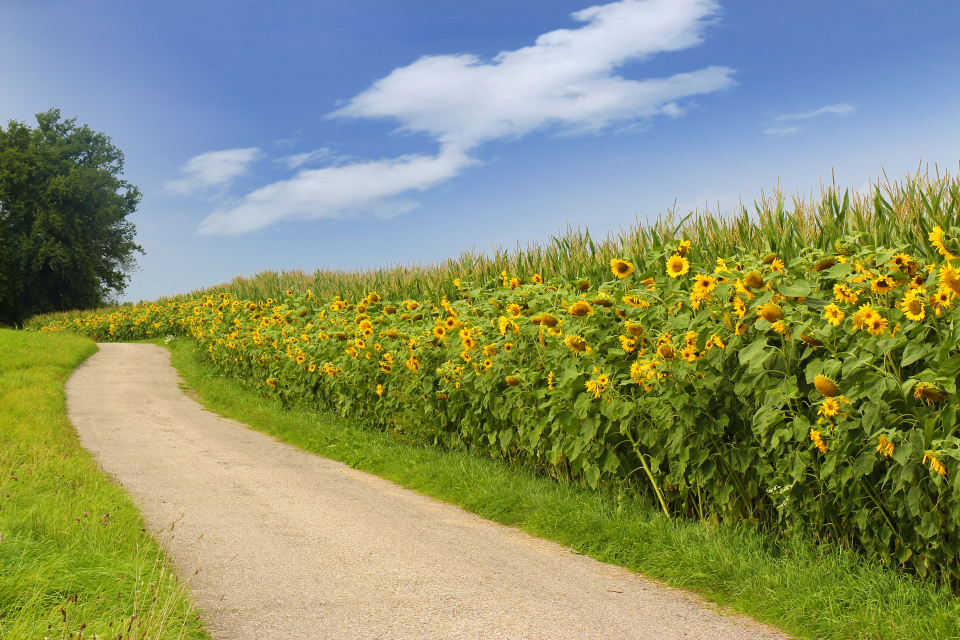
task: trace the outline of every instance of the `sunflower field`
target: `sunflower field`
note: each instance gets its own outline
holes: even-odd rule
[[[443,447],[464,448],[534,466],[551,475],[590,485],[631,481],[668,515],[740,521],[779,534],[795,533],[849,546],[920,576],[960,584],[960,445],[957,384],[960,362],[960,222],[926,225],[922,211],[899,231],[846,221],[850,207],[830,192],[821,205],[817,239],[773,247],[699,242],[710,234],[665,234],[603,259],[604,267],[584,277],[572,269],[455,276],[428,296],[404,297],[389,289],[333,293],[294,288],[260,299],[221,291],[34,324],[36,331],[77,331],[102,340],[133,340],[171,335],[190,337],[209,363],[285,402],[309,402],[369,427],[398,431]],[[895,208],[877,192],[876,215]]]

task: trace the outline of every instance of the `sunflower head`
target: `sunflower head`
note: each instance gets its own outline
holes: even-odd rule
[[[754,271],[750,271],[744,278],[744,284],[748,287],[755,289],[760,289],[764,287],[765,283],[763,279],[760,274]]]
[[[678,278],[686,274],[689,270],[690,264],[688,259],[678,253],[667,259],[666,266],[667,275],[674,278]]]
[[[832,398],[841,394],[836,382],[832,378],[821,375],[817,375],[814,380],[814,386],[822,395],[828,398]]]
[[[573,335],[567,337],[564,342],[568,348],[578,354],[586,352],[589,348],[585,340],[579,336]]]
[[[941,269],[940,276],[940,283],[942,287],[950,289],[956,294],[960,294],[960,272],[955,270],[950,266],[948,265]]]
[[[616,258],[611,260],[611,272],[618,278],[624,278],[630,275],[634,271],[634,267],[630,262]]]
[[[894,279],[889,276],[880,276],[871,283],[871,290],[876,293],[888,293],[894,288],[896,283]]]
[[[592,313],[592,307],[588,302],[581,300],[570,305],[568,312],[575,317],[581,317]]]
[[[836,260],[832,257],[828,257],[821,260],[814,265],[814,271],[820,272],[833,266],[836,264]]]
[[[777,305],[770,303],[758,307],[757,312],[758,316],[767,321],[773,323],[781,320],[784,316],[783,312]]]
[[[925,316],[926,312],[923,300],[923,298],[919,296],[907,296],[901,304],[901,309],[909,321],[920,322]]]
[[[548,314],[544,313],[540,317],[541,323],[549,328],[555,327],[558,323],[558,319]]]
[[[943,402],[946,398],[943,393],[943,389],[933,383],[921,382],[915,386],[914,395],[916,399],[924,399],[929,404],[940,402]]]
[[[582,280],[577,286],[577,290],[581,292],[585,292],[589,290],[591,285],[589,281],[587,280]]]

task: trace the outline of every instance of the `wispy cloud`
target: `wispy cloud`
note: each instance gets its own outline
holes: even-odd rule
[[[182,194],[187,194],[211,187],[225,187],[246,172],[250,164],[261,157],[260,148],[253,148],[234,149],[204,153],[188,160],[180,169],[182,178],[167,183],[166,188],[172,191]]]
[[[847,103],[841,103],[843,104],[829,105],[816,110],[807,112],[792,114],[781,115],[774,120],[779,121],[787,121],[808,120],[822,115],[829,114],[844,116],[851,114],[855,111],[855,106]]]
[[[808,121],[823,115],[847,116],[855,112],[856,106],[846,103],[828,105],[812,111],[790,114],[781,115],[773,119],[774,122],[785,122]],[[764,133],[770,135],[791,135],[807,129],[798,125],[786,125],[782,126],[775,126],[765,129]]]
[[[287,156],[277,159],[285,164],[291,169],[295,169],[305,164],[318,160],[329,158],[332,154],[331,150],[327,147],[323,147],[314,151]]]
[[[365,211],[383,214],[409,209],[411,203],[392,204],[391,198],[412,190],[423,190],[455,176],[474,161],[467,153],[484,143],[499,139],[516,139],[537,130],[568,135],[583,134],[645,122],[658,115],[678,117],[684,113],[680,100],[734,86],[732,68],[713,66],[664,78],[630,80],[614,73],[623,64],[662,53],[685,49],[699,44],[719,7],[715,0],[624,0],[575,12],[571,17],[584,25],[577,29],[560,29],[539,36],[532,46],[501,53],[488,62],[472,54],[428,55],[389,74],[327,116],[332,119],[388,119],[398,122],[400,131],[425,135],[440,146],[436,156],[413,155],[394,159],[364,161],[318,169],[302,169],[292,178],[263,187],[202,221],[200,232],[234,234],[252,231],[285,219],[329,218]],[[290,168],[298,168],[302,155],[290,156]]]

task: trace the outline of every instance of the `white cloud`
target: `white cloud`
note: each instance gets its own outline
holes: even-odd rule
[[[488,63],[471,54],[424,56],[409,66],[394,70],[328,117],[389,118],[397,120],[404,131],[425,133],[440,142],[468,149],[487,140],[518,136],[550,125],[575,133],[596,131],[612,123],[661,114],[677,115],[675,100],[732,86],[731,69],[715,66],[662,79],[630,80],[613,74],[614,70],[628,61],[646,58],[655,53],[680,50],[699,44],[708,19],[719,7],[711,0],[627,0],[574,12],[572,18],[587,24],[577,30],[561,29],[540,36],[532,46],[501,53]]]
[[[313,151],[287,156],[277,159],[284,163],[291,169],[296,169],[303,165],[313,161],[330,157],[332,153],[328,147],[324,147]]]
[[[837,116],[846,116],[855,112],[856,106],[846,103],[841,104],[829,105],[823,107],[812,111],[792,114],[786,114],[773,118],[774,122],[789,122],[804,121],[813,119],[823,115],[830,114]],[[785,125],[783,126],[773,126],[766,129],[762,132],[768,135],[781,136],[795,134],[808,128],[795,125]]]
[[[333,217],[362,211],[385,212],[409,208],[410,204],[391,204],[390,198],[411,190],[423,190],[451,178],[472,162],[467,153],[490,140],[518,138],[536,130],[548,130],[570,135],[596,132],[609,127],[636,128],[655,116],[679,117],[685,112],[678,100],[734,86],[731,68],[712,66],[663,78],[632,80],[615,74],[616,69],[628,62],[645,59],[655,54],[685,49],[699,44],[719,7],[715,0],[623,0],[574,12],[572,19],[584,23],[580,28],[555,30],[537,37],[534,45],[501,53],[488,62],[472,54],[427,55],[388,74],[327,117],[397,120],[403,132],[424,134],[441,146],[436,157],[418,155],[309,170],[254,191],[232,207],[214,213],[201,223],[201,233],[244,233],[282,220]],[[287,158],[291,169],[303,165],[309,153]]]
[[[248,194],[236,205],[214,213],[201,222],[199,233],[234,235],[255,231],[281,220],[337,217],[360,211],[370,212],[383,218],[410,211],[416,204],[405,200],[397,201],[390,197],[411,190],[425,190],[453,177],[462,169],[475,161],[458,151],[446,149],[436,156],[410,155],[394,159],[359,162],[342,166],[300,170],[293,178],[273,183]]]
[[[797,126],[787,126],[785,127],[772,127],[764,130],[764,133],[770,135],[790,135],[798,132],[802,129]]]
[[[181,179],[168,182],[166,188],[181,194],[186,194],[209,187],[224,187],[228,185],[236,178],[244,174],[251,163],[260,157],[260,148],[233,149],[206,153],[194,157],[187,161],[180,169]]]
[[[808,120],[826,114],[833,114],[839,116],[844,116],[849,115],[855,111],[855,106],[847,103],[841,103],[843,104],[829,105],[813,111],[794,114],[788,114],[777,117],[775,121],[785,121]]]

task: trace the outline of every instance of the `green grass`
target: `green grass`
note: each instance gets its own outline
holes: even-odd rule
[[[81,637],[122,638],[208,638],[165,556],[146,531],[142,517],[129,496],[99,469],[91,455],[81,448],[75,431],[66,416],[63,383],[77,366],[98,349],[91,340],[71,334],[46,335],[0,330],[0,639]]]
[[[651,505],[633,497],[626,487],[591,492],[547,479],[522,468],[512,469],[504,462],[460,452],[446,452],[404,441],[394,434],[367,430],[335,416],[304,407],[284,408],[238,380],[228,378],[197,360],[192,340],[177,340],[170,345],[175,368],[208,408],[302,448],[345,463],[504,524],[516,526],[535,535],[558,541],[597,559],[627,567],[674,586],[691,589],[714,603],[743,612],[801,638],[960,638],[960,601],[948,591],[867,561],[853,553],[800,540],[777,540],[742,527],[666,518]]]

